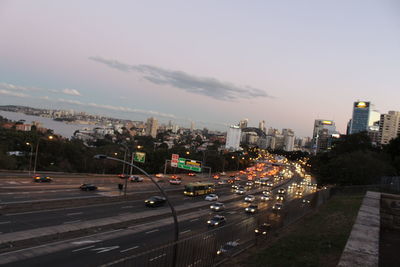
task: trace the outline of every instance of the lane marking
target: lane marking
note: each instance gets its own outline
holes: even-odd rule
[[[228,212],[228,214],[234,214],[238,212],[236,211],[232,211]]]
[[[120,251],[121,253],[135,249],[139,248],[139,246],[136,246],[123,250]]]
[[[162,254],[153,258],[149,260],[150,262],[160,258],[166,256],[166,253]]]
[[[2,224],[7,224],[12,222],[10,221],[2,221],[4,222],[0,222],[0,226]]]
[[[71,216],[83,214],[83,212],[76,212],[74,213],[69,213],[65,215],[70,216]]]
[[[103,240],[81,240],[83,241],[79,241],[71,242],[71,244],[77,245],[81,245],[85,244],[94,243],[100,242]]]
[[[156,229],[149,231],[145,232],[145,234],[149,234],[152,233],[160,231],[158,230],[160,229]]]
[[[199,220],[199,218],[194,219],[190,220],[190,222],[194,222]]]
[[[125,206],[121,207],[121,209],[124,209],[133,208],[133,206]]]
[[[92,251],[98,251],[97,254],[106,252],[117,249],[118,248],[120,247],[118,246],[112,246],[110,247],[105,247],[92,249]]]
[[[79,222],[82,220],[75,220],[73,221],[69,221],[62,223],[65,224],[69,224]]]
[[[95,247],[95,245],[91,245],[93,246],[90,246],[78,249],[72,250],[72,252],[75,252],[87,249],[94,247]]]
[[[191,230],[190,229],[182,232],[180,233],[183,234],[190,232]]]

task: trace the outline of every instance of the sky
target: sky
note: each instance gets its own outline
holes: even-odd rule
[[[352,103],[357,100],[371,101],[378,111],[400,110],[400,2],[396,0],[319,0],[241,1],[231,0],[173,1],[101,1],[97,0],[43,1],[0,0],[0,105],[15,104],[46,108],[72,109],[140,121],[152,115],[164,123],[170,120],[187,127],[193,120],[196,127],[223,130],[230,124],[237,124],[241,119],[248,118],[250,126],[258,126],[259,121],[264,120],[267,128],[292,128],[298,136],[311,136],[314,119],[333,119],[342,134],[352,114]]]

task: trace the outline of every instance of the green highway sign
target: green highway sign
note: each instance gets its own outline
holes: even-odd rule
[[[202,162],[200,161],[192,160],[183,158],[179,158],[178,161],[177,167],[183,169],[197,172],[201,172],[202,170],[201,166]]]
[[[136,162],[144,163],[145,161],[146,153],[142,152],[136,152],[135,151],[133,160]]]

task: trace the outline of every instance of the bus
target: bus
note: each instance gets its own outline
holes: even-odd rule
[[[190,183],[186,185],[185,184],[184,195],[189,196],[194,196],[203,195],[211,193],[215,191],[213,183],[207,183],[198,182],[194,183]]]

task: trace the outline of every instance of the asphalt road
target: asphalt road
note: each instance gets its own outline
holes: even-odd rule
[[[159,226],[145,231],[134,233],[130,233],[130,229],[122,230],[115,235],[117,236],[104,239],[98,239],[94,236],[81,239],[80,245],[64,249],[51,253],[12,263],[13,266],[95,266],[112,261],[133,253],[139,253],[169,242],[173,239],[173,224]],[[197,211],[199,215],[192,219],[184,220],[180,220],[180,236],[183,238],[208,231],[206,221],[216,213],[206,209]],[[244,209],[247,205],[242,201],[237,201],[226,204],[227,209],[218,213],[226,216],[228,223],[233,223],[238,222],[246,218],[252,218],[252,215],[245,214]],[[143,258],[143,260],[150,261],[157,266],[157,262],[168,256],[168,253],[152,259]],[[275,201],[270,201],[265,203],[260,203],[260,210],[269,210]],[[174,200],[180,202],[189,201],[204,201],[202,197],[189,200],[183,200],[181,195],[179,199]],[[286,202],[294,198],[293,192],[287,192]],[[227,189],[225,193],[230,194],[231,189]],[[306,190],[305,194],[311,193]],[[45,248],[36,248],[40,250]],[[65,241],[66,243],[71,241]]]

